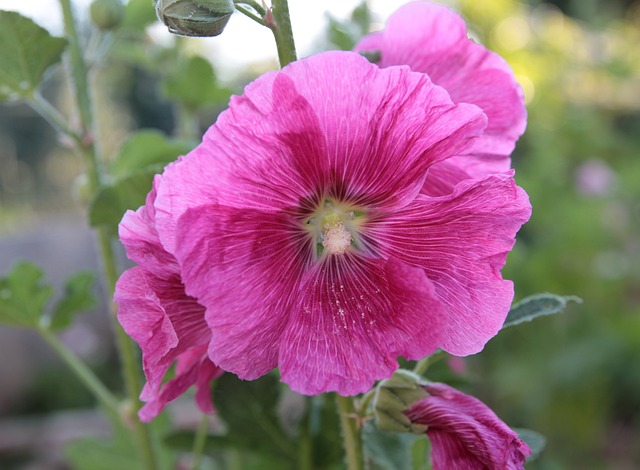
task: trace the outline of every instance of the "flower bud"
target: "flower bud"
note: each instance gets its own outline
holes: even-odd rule
[[[374,411],[376,418],[376,423],[378,428],[385,431],[404,432],[409,432],[421,434],[426,431],[426,426],[419,424],[412,423],[408,417],[404,413],[412,404],[424,398],[428,395],[421,383],[421,378],[411,372],[404,370],[397,370],[394,374],[391,379],[381,381],[376,392],[374,407]]]
[[[90,6],[90,14],[92,22],[100,29],[106,31],[116,28],[121,23],[124,16],[124,9],[121,0],[94,0]]]
[[[235,8],[233,0],[156,0],[156,11],[159,18],[168,28],[171,33],[184,36],[201,37],[217,36],[221,34]]]

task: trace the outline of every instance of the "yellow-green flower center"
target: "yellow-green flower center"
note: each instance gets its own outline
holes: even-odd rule
[[[342,255],[359,244],[358,232],[366,216],[363,212],[352,206],[329,199],[325,199],[318,209],[305,221],[305,227],[312,235],[318,255]]]

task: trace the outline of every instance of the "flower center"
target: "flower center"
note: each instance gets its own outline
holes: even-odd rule
[[[358,231],[364,219],[364,212],[346,204],[338,202],[332,199],[325,199],[315,212],[305,221],[305,227],[312,235],[318,256],[327,255],[344,255],[351,247],[359,246]]]

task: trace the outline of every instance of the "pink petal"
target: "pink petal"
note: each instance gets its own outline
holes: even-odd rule
[[[332,257],[306,274],[297,307],[293,310],[280,344],[279,361],[282,380],[298,392],[308,394],[335,391],[343,395],[352,395],[368,391],[376,380],[390,377],[398,367],[397,356],[401,355],[411,359],[421,358],[436,350],[440,326],[438,322],[440,305],[435,297],[435,289],[421,269],[412,267],[393,259],[388,261],[364,259],[355,254],[341,257]]]
[[[513,244],[516,231],[530,218],[531,208],[526,193],[516,185],[509,173],[488,177],[480,181],[467,180],[459,184],[450,196],[435,198],[421,196],[404,209],[371,221],[366,233],[372,248],[381,251],[386,256],[396,257],[406,263],[424,268],[427,278],[436,286],[436,294],[442,305],[442,322],[447,325],[439,346],[452,354],[462,356],[479,352],[487,341],[500,329],[509,310],[513,297],[513,283],[502,279],[500,271]]]
[[[477,470],[486,469],[524,470],[525,457],[531,453],[529,447],[481,401],[444,384],[434,383],[426,386],[425,390],[431,395],[414,404],[405,412],[412,422],[428,426],[427,433],[431,441],[433,470]]]
[[[223,369],[234,373],[243,379],[254,379],[277,367],[278,342],[287,320],[291,304],[297,295],[299,277],[309,261],[304,255],[310,256],[310,242],[295,228],[291,216],[213,206],[188,210],[179,221],[177,255],[184,267],[184,277],[188,293],[198,298],[199,302],[207,307],[206,319],[211,332],[209,357]]]
[[[175,398],[190,386],[197,382],[201,384],[210,374],[210,370],[213,364],[203,366],[179,379],[176,385],[162,385],[162,379],[174,361],[185,361],[184,355],[192,356],[194,347],[204,351],[210,338],[210,333],[204,319],[204,308],[193,299],[184,293],[184,288],[177,273],[168,278],[157,277],[141,267],[134,267],[125,272],[118,281],[114,298],[119,305],[118,319],[124,329],[140,346],[143,356],[143,367],[148,381],[140,398],[150,403],[140,414],[143,419],[149,420],[159,413],[166,403]],[[209,362],[205,352],[201,352],[199,356],[204,361]],[[179,394],[174,390],[183,390]]]
[[[233,98],[228,109],[208,131],[201,145],[165,170],[155,203],[157,229],[163,244],[171,253],[175,251],[176,222],[187,209],[213,204],[272,212],[296,205],[302,200],[325,195],[382,208],[406,205],[421,190],[428,167],[453,155],[466,153],[485,126],[485,116],[473,105],[453,105],[446,91],[433,85],[424,74],[412,73],[406,68],[380,69],[357,54],[346,52],[327,52],[292,63],[279,72],[264,75],[248,86],[243,96]]]
[[[507,170],[510,166],[510,155],[517,140],[526,127],[526,114],[522,91],[507,63],[496,54],[468,39],[464,21],[455,13],[444,6],[426,2],[412,2],[401,7],[389,18],[385,30],[366,37],[355,47],[357,51],[379,50],[382,54],[378,66],[409,65],[413,71],[427,73],[434,83],[445,88],[456,103],[471,103],[477,105],[488,115],[488,126],[483,136],[475,142],[471,157],[458,158],[458,163],[471,176],[476,178]],[[435,182],[431,183],[428,177],[426,189],[427,194],[435,194],[434,190],[429,188],[430,184],[440,187],[441,183]],[[443,176],[435,171],[430,178]],[[451,187],[458,181],[451,181]]]
[[[162,273],[167,277],[179,272],[179,268],[174,257],[163,248],[157,233],[155,225],[155,210],[154,206],[157,188],[160,183],[160,176],[155,176],[152,190],[148,193],[145,204],[136,211],[127,211],[119,225],[119,237],[125,247],[128,258],[156,273]]]
[[[192,385],[196,384],[196,402],[202,413],[214,413],[210,389],[211,381],[220,376],[224,372],[209,360],[206,353],[206,346],[201,346],[189,350],[178,358],[175,377],[163,385],[160,390],[154,390],[147,384],[144,388],[140,398],[148,403],[139,411],[140,419],[146,422],[150,421],[160,413],[168,403],[176,399],[188,390]]]

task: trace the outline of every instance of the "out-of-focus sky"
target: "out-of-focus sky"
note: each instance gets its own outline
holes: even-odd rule
[[[277,57],[274,43],[271,32],[237,12],[231,19],[222,36],[201,40],[200,52],[210,58],[218,68],[222,79],[229,78],[248,63],[273,59]],[[346,19],[361,0],[290,0],[289,5],[295,38],[299,56],[303,57],[317,51],[317,46],[326,27],[326,12],[339,19]],[[62,35],[62,22],[59,4],[56,0],[0,0],[0,9],[16,10],[32,18],[55,35]],[[397,8],[409,0],[369,0],[369,5],[373,13],[374,20],[380,21],[379,28],[383,26],[384,20]],[[156,24],[151,29],[152,34],[160,40],[171,40],[170,35],[161,24]],[[91,0],[73,0],[79,15],[86,15]]]

